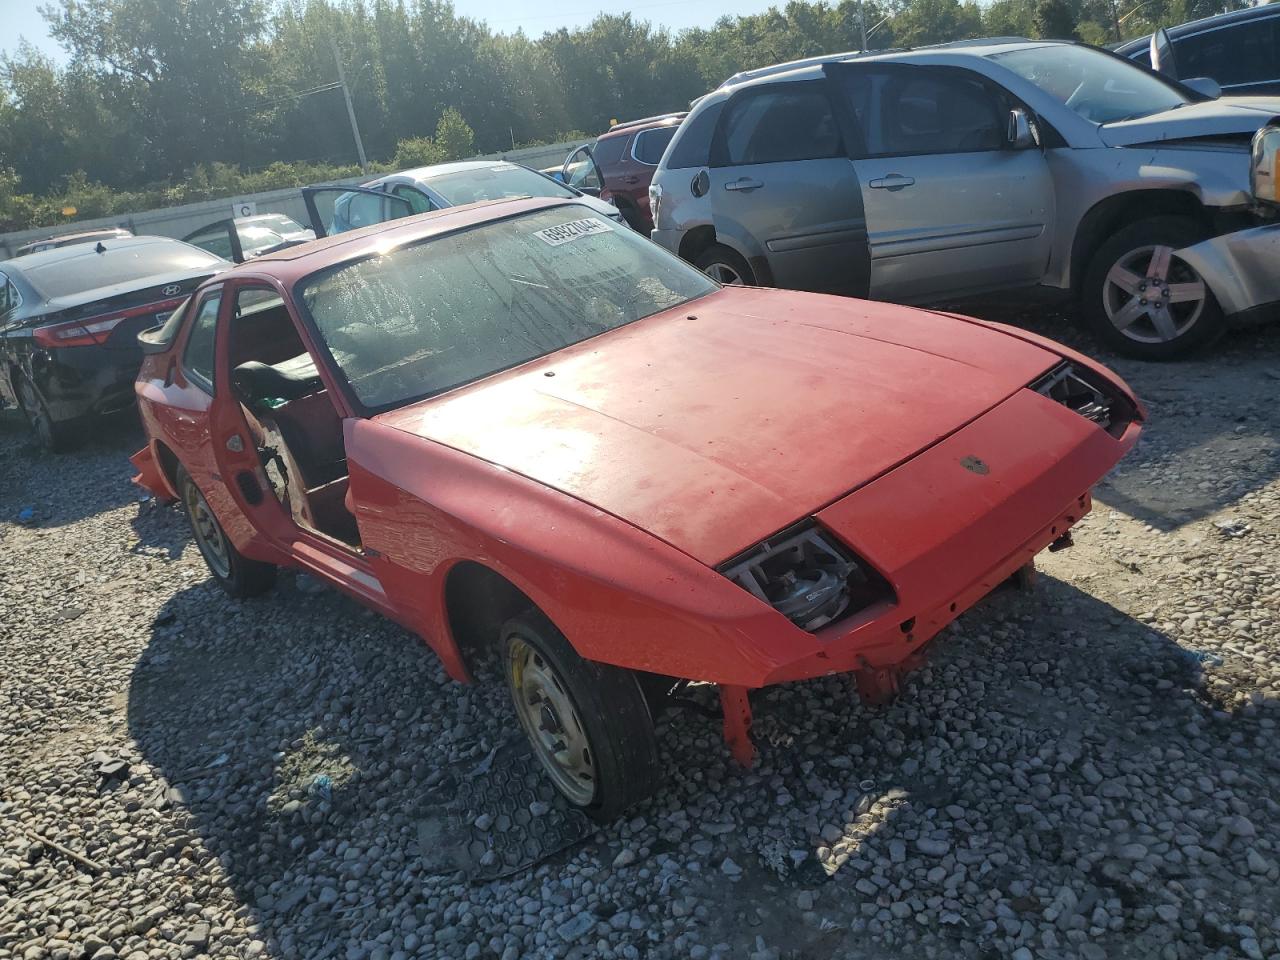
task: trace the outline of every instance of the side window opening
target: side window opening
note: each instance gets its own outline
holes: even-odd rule
[[[193,321],[183,354],[183,367],[192,380],[208,393],[214,394],[215,370],[215,347],[216,325],[222,296],[220,291],[208,295],[200,304]]]
[[[1270,23],[1247,23],[1210,30],[1174,41],[1179,77],[1211,77],[1224,85],[1242,85],[1273,78],[1275,65],[1280,54],[1280,16]]]
[[[432,211],[436,208],[429,198],[420,190],[404,184],[397,184],[392,187],[391,194],[407,201],[413,214],[418,214]]]
[[[621,161],[625,148],[629,142],[629,138],[622,135],[600,138],[592,148],[592,154],[597,165],[603,171],[607,168],[615,165]]]
[[[915,70],[879,74],[861,73],[846,77],[842,85],[865,145],[864,156],[913,156],[1002,150],[1005,142],[1006,113],[1000,100],[979,81],[951,71]]]
[[[667,158],[667,169],[680,169],[701,167],[709,165],[712,141],[725,101],[719,101],[691,114],[677,129],[676,139]]]
[[[727,166],[832,158],[841,154],[843,148],[839,130],[830,101],[820,83],[796,82],[753,93],[731,102],[725,118],[724,162]]]

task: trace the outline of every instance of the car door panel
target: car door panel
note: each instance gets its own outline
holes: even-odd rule
[[[751,87],[725,106],[713,144],[709,191],[717,236],[738,247],[748,258],[764,258],[775,286],[821,292],[866,295],[868,254],[862,195],[823,81],[798,82]]]
[[[836,80],[862,138],[853,165],[861,188],[870,244],[870,296],[879,299],[914,303],[987,289],[1037,283],[1042,278],[1051,250],[1054,207],[1053,182],[1046,159],[1040,149],[1007,149],[1003,126],[1009,113],[999,94],[969,72],[950,68],[832,65],[828,70]]]
[[[871,247],[871,297],[910,302],[986,288],[1038,282],[1050,255],[1052,182],[1042,154],[1037,150],[864,160],[854,162],[861,180],[868,181],[893,173],[912,178],[915,184],[900,191],[867,188],[864,192]]]

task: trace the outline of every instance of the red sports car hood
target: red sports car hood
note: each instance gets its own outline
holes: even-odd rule
[[[1046,350],[989,328],[911,308],[793,292],[729,288],[679,309],[659,314],[442,396],[381,415],[378,421],[511,469],[628,521],[708,564],[717,564],[874,478],[983,413],[1051,367],[1059,359]]]

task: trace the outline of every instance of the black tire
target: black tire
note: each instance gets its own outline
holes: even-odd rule
[[[713,244],[695,258],[694,265],[717,281],[729,285],[739,283],[743,285],[754,286],[757,282],[753,271],[745,259],[728,247],[720,244]],[[738,279],[736,281],[730,278],[735,275]]]
[[[638,211],[634,206],[629,203],[620,203],[616,206],[620,214],[629,226],[634,230],[643,234],[647,235],[648,228],[643,225]]]
[[[15,385],[19,405],[40,446],[47,451],[57,453],[68,452],[81,446],[85,440],[81,421],[60,422],[54,420],[45,402],[29,379],[24,376],[15,376]]]
[[[657,741],[649,708],[637,676],[634,672],[580,658],[560,631],[540,612],[532,610],[506,621],[501,632],[504,672],[520,723],[554,785],[568,800],[598,822],[609,822],[627,809],[650,795],[660,783]],[[533,700],[526,696],[532,685],[528,674],[537,661],[539,671],[559,682],[558,692],[566,696],[576,718],[568,718],[561,729],[576,729],[577,738],[585,737],[591,771],[590,786],[580,784],[576,795],[561,787],[561,778],[574,778],[540,743],[527,718],[533,711],[545,718],[550,707],[553,726],[562,721],[551,699]],[[572,735],[565,735],[564,740],[572,744]]]
[[[183,466],[177,468],[176,485],[197,546],[211,574],[228,595],[238,600],[263,594],[275,584],[277,566],[244,557],[233,545],[214,516],[203,495]]]
[[[1155,267],[1152,257],[1159,248],[1179,249],[1199,243],[1208,233],[1194,218],[1179,216],[1160,216],[1138,221],[1118,231],[1097,249],[1086,270],[1080,292],[1082,313],[1094,334],[1116,352],[1142,360],[1168,360],[1183,357],[1207,347],[1221,336],[1226,326],[1222,311],[1203,278],[1186,262],[1171,256],[1166,276],[1152,277],[1149,271]],[[1169,302],[1163,295],[1172,283],[1190,291],[1198,284],[1203,290],[1199,301]],[[1113,270],[1127,269],[1126,280],[1139,282],[1137,289],[1126,288],[1108,279]],[[1111,316],[1123,317],[1126,309],[1135,317],[1124,329]],[[1158,330],[1155,317],[1158,312],[1164,318],[1165,330]],[[1155,279],[1164,281],[1158,285],[1151,282]]]

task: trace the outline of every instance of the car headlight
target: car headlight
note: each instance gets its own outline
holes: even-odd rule
[[[1125,398],[1090,370],[1076,366],[1068,361],[1064,361],[1030,385],[1031,389],[1067,407],[1115,436],[1121,435],[1128,424],[1135,418],[1136,412]]]
[[[893,590],[881,576],[811,520],[805,520],[779,533],[721,565],[719,572],[774,608],[802,629],[812,632],[842,617],[867,607],[879,600],[893,600]]]

